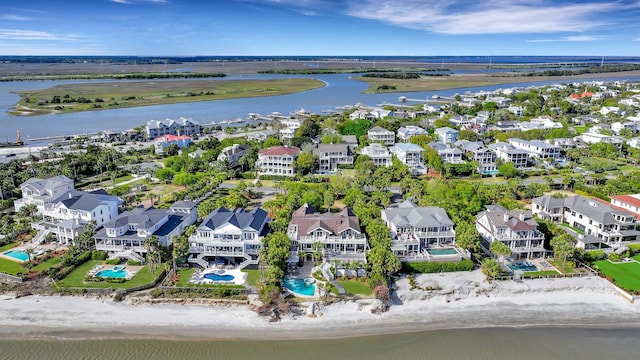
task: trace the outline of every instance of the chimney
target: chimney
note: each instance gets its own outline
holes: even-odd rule
[[[503,216],[503,220],[504,222],[508,222],[509,218],[509,215],[506,211]]]
[[[519,219],[522,221],[525,221],[525,215],[524,211],[520,211],[519,215]]]

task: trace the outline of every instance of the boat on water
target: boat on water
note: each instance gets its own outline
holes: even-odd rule
[[[20,147],[24,145],[24,143],[21,139],[21,135],[19,129],[17,132],[17,137],[16,141],[12,142],[6,141],[8,142],[0,142],[0,148],[13,147]]]

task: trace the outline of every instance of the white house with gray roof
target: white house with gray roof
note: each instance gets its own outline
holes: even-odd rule
[[[510,162],[514,164],[515,168],[519,169],[526,168],[528,163],[529,156],[527,152],[521,149],[517,149],[510,144],[501,142],[490,144],[487,146],[490,150],[494,152],[497,158],[505,162]]]
[[[179,136],[184,135],[188,136],[195,135],[200,133],[200,124],[196,121],[182,117],[178,119],[152,120],[148,121],[145,127],[146,135],[148,139],[154,139],[166,135],[174,135]]]
[[[484,145],[484,143],[479,141],[475,142],[467,140],[458,140],[453,145],[457,147],[465,154],[467,159],[478,164],[478,173],[482,175],[493,175],[497,174],[497,167],[495,163],[496,155]]]
[[[408,143],[412,137],[420,135],[426,135],[429,133],[424,129],[414,125],[405,125],[407,126],[400,127],[397,131],[397,135],[398,139],[402,142]]]
[[[459,131],[448,127],[443,127],[435,129],[435,135],[438,137],[439,141],[445,144],[449,143],[453,143],[458,140],[459,135]]]
[[[119,205],[123,203],[119,198],[109,195],[102,190],[93,192],[73,191],[68,193],[67,197],[56,202],[46,204],[42,212],[43,220],[32,224],[32,227],[40,232],[36,237],[45,236],[49,233],[53,234],[60,244],[72,244],[77,236],[84,232],[88,225],[93,222],[96,230],[118,216],[118,211]]]
[[[345,165],[352,165],[354,161],[354,156],[350,146],[344,142],[339,144],[318,144],[313,150],[313,154],[318,157],[318,170],[320,173],[335,172],[340,164]]]
[[[31,178],[20,185],[22,197],[14,202],[15,210],[19,211],[22,207],[30,205],[35,205],[40,214],[44,211],[45,205],[54,203],[61,199],[65,198],[74,188],[74,181],[63,175],[59,175],[48,179]]]
[[[404,164],[408,166],[412,174],[419,175],[426,174],[427,170],[422,163],[422,153],[425,151],[422,147],[416,144],[408,143],[398,143],[388,149],[393,154]]]
[[[392,165],[392,158],[390,153],[388,149],[383,145],[378,143],[374,143],[365,147],[360,150],[360,154],[369,156],[374,163],[378,167],[383,166],[388,167]]]
[[[367,131],[368,137],[371,142],[380,142],[387,146],[394,145],[395,141],[395,132],[387,130],[379,126],[376,126],[372,128]]]
[[[613,207],[607,203],[577,195],[559,199],[555,199],[548,195],[532,199],[532,212],[542,218],[553,220],[556,223],[570,225],[572,231],[578,238],[577,246],[589,249],[594,248],[601,248],[603,244],[616,248],[625,243],[633,243],[640,242],[640,231],[637,230],[639,223],[633,213],[620,208]],[[586,242],[580,240],[584,238],[592,240]]]
[[[231,210],[221,207],[209,214],[196,230],[194,234],[189,237],[189,253],[188,262],[196,263],[206,268],[212,263],[217,264],[229,264],[243,268],[249,265],[258,265],[259,251],[262,247],[262,240],[269,230],[268,224],[269,220],[266,211],[259,207],[249,211],[241,208]]]
[[[489,250],[491,242],[499,241],[506,245],[511,249],[512,255],[515,259],[534,258],[544,257],[546,253],[544,246],[544,234],[538,230],[538,224],[530,211],[518,210],[508,210],[499,205],[487,205],[485,210],[477,215],[475,226],[482,238],[481,243],[482,248],[486,253],[491,254]]]
[[[464,163],[463,158],[462,160],[463,153],[460,149],[450,146],[444,144],[440,142],[432,142],[428,144],[428,145],[437,151],[441,158],[445,163],[455,164],[459,164]]]
[[[195,222],[197,218],[196,204],[188,201],[180,201],[173,204],[169,209],[145,208],[139,207],[121,214],[116,218],[104,224],[103,228],[94,236],[96,250],[107,251],[111,258],[120,257],[144,262],[144,256],[148,251],[145,246],[146,240],[152,236],[156,236],[160,245],[167,247],[172,244],[172,238],[182,234],[185,228]]]
[[[523,150],[528,153],[531,158],[545,159],[558,160],[560,157],[560,147],[540,140],[525,140],[517,138],[508,139],[508,143],[516,149]]]
[[[396,206],[390,207],[383,210],[381,216],[392,235],[392,252],[402,261],[434,261],[428,250],[445,247],[452,248],[455,243],[455,235],[454,224],[442,208],[430,206],[426,207],[421,207],[411,201],[406,200]],[[455,249],[457,260],[460,260],[461,251]]]
[[[221,150],[221,151],[217,158],[217,161],[228,161],[228,162],[232,168],[238,166],[238,160],[242,157],[247,153],[249,149],[249,145],[236,144],[227,147]]]

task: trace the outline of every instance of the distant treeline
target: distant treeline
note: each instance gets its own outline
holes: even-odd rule
[[[175,79],[198,78],[207,78],[226,77],[226,73],[203,73],[170,72],[152,73],[137,73],[115,74],[64,74],[52,75],[48,74],[32,75],[26,75],[8,76],[0,78],[0,81],[6,82],[11,81],[51,80],[101,79],[124,80],[149,79]]]
[[[391,73],[408,73],[407,70],[411,70],[411,72],[430,76],[440,76],[435,74],[426,74],[432,72],[447,72],[451,70],[447,69],[404,69],[390,68],[386,69],[372,68],[354,68],[332,69],[325,69],[313,68],[311,69],[297,69],[265,70],[258,71],[258,73],[267,74],[306,74],[310,75],[315,74],[329,74],[352,73],[364,73],[368,74]],[[397,78],[399,77],[387,76],[390,78]],[[370,76],[373,77],[384,77],[382,76]]]
[[[618,64],[614,65],[593,66],[586,69],[576,70],[566,70],[552,69],[539,72],[532,72],[528,73],[518,74],[518,76],[528,76],[532,77],[537,76],[571,76],[587,74],[618,72],[631,71],[640,70],[640,64]]]
[[[436,73],[414,72],[404,72],[382,73],[376,72],[374,73],[366,73],[361,76],[364,77],[378,78],[401,79],[418,79],[422,76],[447,76],[450,74],[442,73]]]

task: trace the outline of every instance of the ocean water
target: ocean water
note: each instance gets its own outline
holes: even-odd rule
[[[329,340],[276,340],[272,341],[238,340],[217,341],[213,340],[116,339],[96,340],[6,339],[0,339],[0,358],[5,360],[18,359],[89,359],[93,360],[112,359],[259,359],[263,360],[312,359],[454,359],[477,360],[517,359],[528,360],[561,359],[601,360],[628,359],[639,359],[640,347],[637,342],[640,335],[640,328],[582,328],[542,327],[538,328],[500,328],[443,330]]]

